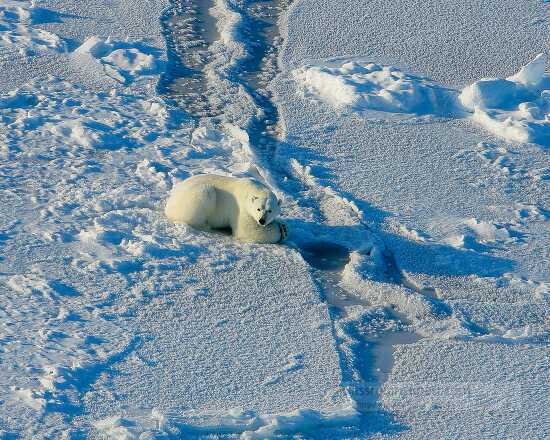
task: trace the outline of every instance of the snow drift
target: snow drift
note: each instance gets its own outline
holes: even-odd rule
[[[546,146],[550,145],[550,85],[549,76],[545,74],[545,68],[546,58],[544,54],[539,54],[529,63],[521,68],[519,72],[507,79],[495,78],[486,78],[475,82],[463,90],[459,97],[460,101],[465,107],[473,112],[473,119],[482,125],[491,132],[509,141],[538,143]]]
[[[365,110],[374,110],[394,113],[423,114],[441,114],[453,109],[456,92],[445,88],[427,79],[408,74],[395,67],[378,64],[370,62],[364,63],[350,61],[343,64],[339,67],[319,66],[306,66],[294,71],[294,77],[300,84],[305,93],[328,103],[339,109],[347,108],[358,111]]]
[[[465,111],[473,114],[473,119],[494,134],[507,140],[525,143],[531,142],[546,146],[550,145],[550,76],[545,74],[546,56],[540,53],[529,63],[521,68],[519,72],[507,78],[483,78],[466,87],[460,92],[446,88],[428,79],[406,73],[395,67],[373,63],[345,62],[339,66],[309,65],[294,70],[293,75],[301,91],[307,96],[327,103],[337,109],[360,112],[370,110],[401,114],[463,116]]]

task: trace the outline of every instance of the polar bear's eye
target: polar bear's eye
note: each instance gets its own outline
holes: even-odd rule
[[[273,211],[269,210],[266,212],[270,213]]]

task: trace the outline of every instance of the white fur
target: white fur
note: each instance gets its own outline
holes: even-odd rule
[[[282,223],[274,220],[280,213],[279,203],[274,193],[261,183],[252,179],[230,177],[214,175],[200,175],[191,177],[176,185],[172,191],[164,211],[170,220],[177,223],[185,223],[197,229],[206,230],[226,228],[231,228],[233,236],[238,240],[262,243],[274,243],[284,240],[287,235],[287,227]]]

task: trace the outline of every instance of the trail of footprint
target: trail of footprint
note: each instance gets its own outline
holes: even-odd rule
[[[188,1],[171,0],[171,6],[162,19],[164,34],[167,45],[169,64],[159,83],[159,88],[161,92],[177,102],[180,107],[190,114],[196,117],[212,117],[220,114],[220,110],[211,106],[208,97],[209,92],[204,70],[212,57],[210,46],[220,38],[215,19],[208,13],[214,4],[214,0]]]

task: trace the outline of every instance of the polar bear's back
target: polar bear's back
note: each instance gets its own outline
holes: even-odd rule
[[[215,188],[198,182],[193,184],[184,181],[174,187],[167,202],[165,209],[166,216],[172,221],[178,223],[186,223],[197,227],[206,226],[206,221],[211,212],[216,200]]]
[[[218,189],[226,191],[238,196],[243,193],[252,190],[258,191],[267,190],[264,186],[255,180],[248,178],[240,178],[228,176],[216,175],[213,174],[209,175],[198,175],[190,177],[183,181],[177,186],[186,187],[190,187],[196,185],[208,185]]]
[[[185,223],[198,228],[214,228],[233,227],[233,222],[238,215],[239,204],[244,202],[245,195],[252,189],[263,189],[262,185],[250,179],[213,175],[199,175],[191,177],[176,185],[172,191],[165,209],[166,216],[171,220],[178,223]]]

